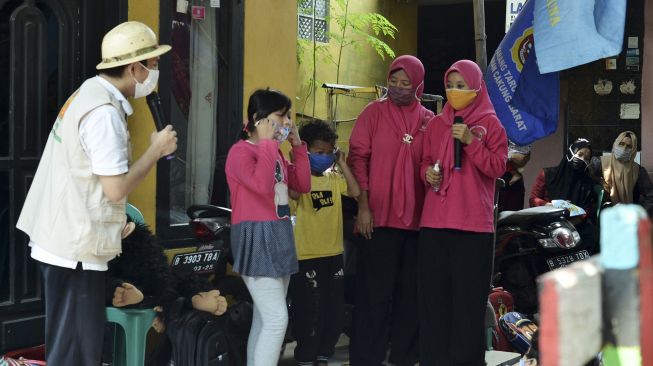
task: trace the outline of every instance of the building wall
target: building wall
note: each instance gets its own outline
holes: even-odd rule
[[[647,0],[645,6],[644,24],[645,34],[644,33],[642,88],[641,103],[642,108],[641,113],[642,128],[641,159],[642,164],[650,173],[653,172],[653,143],[650,142],[653,140],[653,103],[651,103],[653,96],[653,2]]]
[[[530,207],[529,202],[530,193],[535,182],[542,169],[548,167],[556,166],[560,163],[564,149],[564,145],[566,130],[566,119],[565,119],[568,101],[568,88],[566,80],[561,80],[560,94],[560,106],[558,126],[555,133],[537,141],[532,146],[531,159],[524,169],[523,177],[525,186],[525,192],[524,207]]]
[[[357,0],[349,2],[349,13],[363,13],[376,12],[383,15],[399,29],[394,39],[387,39],[380,36],[394,51],[397,56],[404,54],[417,55],[417,0],[412,0],[401,2],[390,0]],[[387,57],[383,59],[366,42],[361,40],[359,51],[351,46],[344,48],[341,56],[339,84],[363,86],[385,85],[387,69],[392,60]],[[297,95],[297,104],[296,111],[306,115],[313,115],[313,98],[309,94],[310,88],[306,86],[312,75],[312,49],[305,49],[303,62],[298,66]],[[315,98],[315,117],[322,119],[327,119],[327,95],[321,84],[325,82],[330,83],[336,83],[336,66],[328,63],[318,57],[316,79],[318,83]],[[336,119],[341,120],[354,120],[374,95],[355,97],[339,96]],[[338,124],[339,146],[348,151],[348,140],[354,121]],[[339,48],[337,42],[332,39],[329,44],[330,53],[337,59]],[[334,32],[339,28],[332,18],[330,25],[330,31]],[[331,12],[338,10],[335,0],[331,0]],[[345,36],[352,36],[349,30]],[[292,14],[296,14],[295,8]]]
[[[296,56],[296,35],[297,29],[296,0],[245,0],[244,81],[244,103],[243,108],[245,113],[249,96],[255,89],[269,87],[281,90],[294,101],[295,97],[297,75]],[[127,120],[133,147],[133,161],[137,160],[149,146],[150,135],[155,129],[154,123],[144,98],[130,101],[134,109],[134,114]],[[142,211],[146,221],[154,227],[156,214],[156,166],[130,195],[128,200]],[[129,0],[128,19],[144,22],[158,34],[159,30],[159,0]]]
[[[128,119],[128,128],[130,133],[132,146],[132,161],[136,161],[146,150],[149,146],[150,137],[151,133],[155,131],[155,125],[148,107],[144,98],[129,100],[134,109],[134,113]],[[144,216],[146,222],[156,231],[156,219],[155,221],[156,209],[156,167],[154,167],[145,178],[128,197],[128,201],[140,209]],[[128,20],[140,21],[152,28],[157,35],[159,31],[159,0],[129,0],[128,11]]]
[[[297,66],[297,0],[245,0],[244,48],[243,117],[246,111],[248,98],[255,89],[269,87],[278,89],[290,97],[295,111],[299,111],[303,104],[300,87],[308,76],[305,66]],[[385,15],[399,30],[396,39],[387,41],[397,55],[417,53],[417,0],[400,3],[390,0],[359,0],[350,2],[351,11],[362,12],[378,12]],[[368,45],[363,45],[360,53],[351,48],[343,52],[340,83],[368,86],[385,83],[385,75],[391,59],[382,60]],[[133,160],[139,159],[149,145],[149,137],[156,128],[144,99],[132,100],[134,111],[128,122],[133,148]],[[128,200],[142,211],[146,221],[155,227],[156,203],[156,167],[130,195]],[[129,0],[128,19],[144,22],[158,33],[159,29],[159,0]],[[343,97],[339,102],[339,118],[355,118],[369,100]],[[326,118],[326,94],[318,87],[316,115],[321,118]],[[318,79],[335,83],[335,69],[318,65]],[[339,131],[344,149],[354,122],[341,124]],[[310,111],[313,106],[307,105],[304,111]]]
[[[618,108],[620,103],[641,103],[642,108],[640,142],[642,163],[650,172],[653,165],[653,147],[648,141],[653,138],[653,129],[650,122],[653,118],[653,105],[647,103],[653,90],[653,81],[650,74],[653,63],[653,28],[651,16],[653,12],[653,3],[643,1],[629,1],[626,22],[625,36],[640,36],[640,48],[643,42],[643,66],[641,99],[636,96],[625,96],[614,91],[612,97],[598,97],[590,86],[599,78],[608,78],[618,86],[618,81],[630,78],[639,81],[639,76],[637,72],[624,71],[627,44],[625,42],[621,54],[617,56],[618,70],[605,71],[603,59],[565,71],[561,75],[560,119],[556,133],[534,143],[532,157],[525,169],[524,178],[526,186],[526,206],[528,206],[528,197],[533,184],[542,168],[558,165],[567,147],[565,142],[570,143],[578,137],[590,138],[595,154],[610,151],[613,141],[620,132],[628,129],[639,133],[640,122],[636,120],[618,120]],[[641,11],[637,11],[644,5],[650,17],[643,16],[644,29],[648,34],[641,33]],[[579,114],[585,120],[579,123]]]
[[[296,0],[245,0],[244,63],[243,117],[246,115],[247,101],[254,90],[267,87],[277,89],[289,96],[294,104],[295,100],[297,75],[296,46],[297,22],[297,5]]]

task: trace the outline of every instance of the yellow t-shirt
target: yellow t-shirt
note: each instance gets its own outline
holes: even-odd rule
[[[329,172],[321,176],[311,176],[311,192],[302,194],[297,202],[296,215],[296,221],[294,232],[298,259],[303,260],[337,255],[343,253],[343,224],[341,195],[347,195],[347,183],[343,176],[335,172]]]

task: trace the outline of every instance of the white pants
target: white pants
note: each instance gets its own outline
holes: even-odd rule
[[[254,277],[242,276],[245,283],[253,299],[253,320],[248,340],[247,353],[247,366],[277,366],[288,323],[288,316],[286,298],[290,276],[276,278],[266,277]]]

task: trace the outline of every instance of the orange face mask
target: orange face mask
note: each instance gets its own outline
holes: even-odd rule
[[[446,89],[447,100],[450,104],[455,110],[461,110],[467,107],[473,102],[477,95],[477,91],[473,90],[451,89]]]

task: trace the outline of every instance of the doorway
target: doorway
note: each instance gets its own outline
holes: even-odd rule
[[[70,94],[87,78],[96,74],[95,66],[100,59],[101,38],[106,31],[127,18],[127,0],[0,0],[0,93],[0,354],[9,350],[43,343],[44,321],[41,276],[35,261],[30,258],[27,237],[14,227],[37,167],[46,139],[60,107]]]

